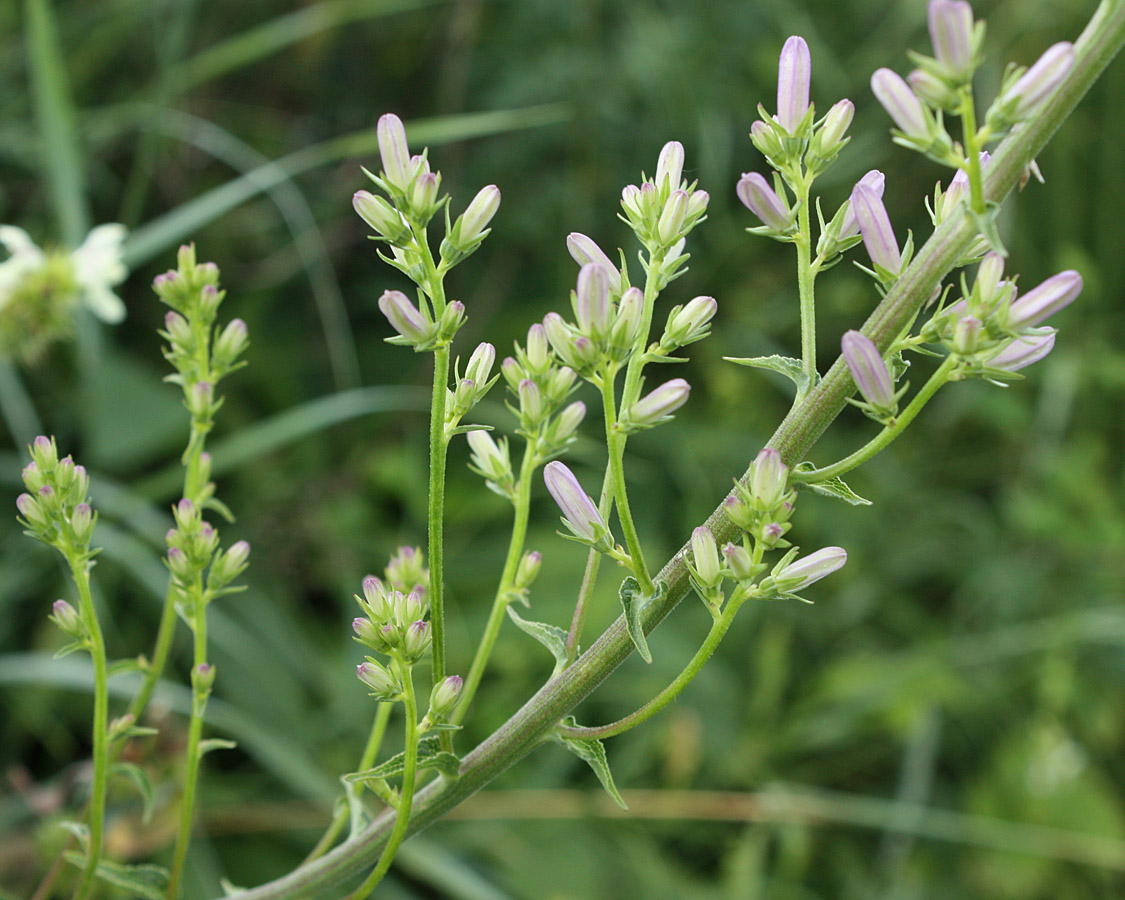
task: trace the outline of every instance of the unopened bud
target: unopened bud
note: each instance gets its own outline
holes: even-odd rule
[[[700,586],[704,589],[711,589],[719,586],[722,582],[721,566],[716,542],[712,532],[705,526],[699,526],[692,532],[691,543],[694,572]]]
[[[78,639],[84,638],[86,631],[80,616],[73,606],[64,600],[60,599],[54,602],[52,606],[53,614],[49,617],[65,634]]]
[[[456,675],[451,675],[434,685],[431,693],[428,713],[428,717],[433,721],[443,721],[452,713],[462,689],[463,681],[461,677]]]
[[[382,700],[388,700],[396,698],[402,690],[396,679],[385,667],[374,661],[368,661],[357,666],[357,678],[372,690],[373,695]]]
[[[403,123],[396,115],[388,113],[380,117],[377,124],[377,139],[383,167],[383,173],[387,182],[402,191],[407,190],[413,177],[413,170]]]

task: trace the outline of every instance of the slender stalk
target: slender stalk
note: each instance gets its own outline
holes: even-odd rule
[[[206,597],[202,582],[202,573],[197,573],[192,593],[193,617],[192,625],[193,633],[192,706],[185,760],[185,777],[180,809],[180,818],[167,893],[169,900],[177,899],[193,825],[201,755],[200,749],[204,713],[211,687],[204,684],[201,668],[207,661]]]
[[[957,357],[950,355],[942,363],[902,412],[897,416],[871,441],[845,458],[831,465],[808,472],[791,472],[791,480],[807,483],[821,482],[848,472],[875,456],[900,435],[937,391],[948,381],[958,362]]]
[[[523,456],[514,506],[514,520],[508,551],[499,584],[482,638],[464,682],[459,703],[449,719],[452,724],[460,724],[463,720],[479,685],[491,653],[500,632],[505,612],[511,601],[513,587],[525,544],[529,515],[531,484],[534,475],[536,459],[535,440],[527,440]]]
[[[795,238],[801,329],[802,367],[807,380],[806,387],[797,393],[797,402],[803,399],[815,384],[818,373],[816,361],[816,326],[814,289],[815,275],[811,259],[812,237],[809,203],[811,178],[803,177],[798,180],[797,195],[798,205],[798,233]]]
[[[444,679],[446,670],[443,577],[444,560],[443,539],[447,440],[445,436],[445,413],[450,362],[450,350],[447,346],[434,349],[434,372],[430,421],[429,460],[430,467],[427,522],[430,615],[432,632],[432,677],[435,684]]]
[[[108,719],[107,662],[104,640],[91,595],[88,560],[76,558],[72,548],[67,555],[73,577],[78,590],[80,615],[90,640],[89,648],[94,672],[94,707],[92,733],[93,772],[89,808],[89,842],[86,862],[73,900],[83,900],[90,891],[103,849],[105,802],[108,777]]]
[[[589,601],[595,587],[601,559],[601,553],[592,547],[588,552],[587,561],[571,621],[566,644],[566,657],[568,666],[577,657],[580,639],[589,605]],[[611,471],[607,463],[599,503],[599,511],[604,522],[608,519],[610,506],[612,499],[612,480]]]
[[[613,494],[630,558],[631,569],[645,595],[650,597],[655,591],[655,587],[646,567],[642,550],[629,505],[625,480],[623,461],[626,436],[618,427],[613,381],[605,377],[602,381],[602,390],[608,453],[608,470],[613,488]],[[623,397],[622,406],[626,403]]]
[[[393,706],[391,702],[380,702],[367,741],[356,770],[363,771],[373,766],[384,737]],[[328,828],[301,864],[305,864],[318,858],[328,851],[335,843],[345,825],[349,821],[350,811],[343,805],[335,814]],[[356,791],[362,791],[363,785],[360,783],[356,785]]]
[[[411,672],[409,668],[400,664],[404,683],[405,751],[403,781],[396,813],[395,824],[375,868],[368,877],[346,900],[364,900],[385,875],[391,865],[398,848],[406,836],[414,795],[417,770],[418,747],[417,708]]]
[[[959,91],[960,103],[960,116],[962,120],[963,138],[968,164],[967,173],[970,189],[970,201],[973,212],[980,214],[985,212],[980,154],[981,149],[977,130],[974,98],[971,84],[962,86]]]
[[[749,595],[744,591],[736,590],[720,615],[714,618],[707,636],[697,652],[674,680],[656,696],[631,714],[605,726],[579,727],[559,727],[559,732],[568,737],[584,739],[600,739],[619,735],[641,724],[659,712],[677,697],[691,682],[714,653],[730,626],[738,609]]]
[[[566,669],[554,676],[508,720],[463,759],[458,778],[431,781],[414,799],[408,831],[417,831],[435,821],[541,745],[559,723],[634,651],[623,617],[611,625],[588,650]],[[983,182],[986,202],[999,202],[1015,187],[1025,166],[1038,154],[1061,123],[1125,43],[1125,3],[1106,0],[1075,44],[1076,65],[1038,116],[1008,137],[996,150]],[[973,221],[962,213],[946,220],[920,250],[861,329],[884,352],[915,317],[941,279],[953,268],[978,233]],[[361,835],[309,865],[240,895],[240,900],[287,900],[337,883],[370,865],[391,832],[400,828],[399,816],[387,810]],[[807,397],[786,417],[769,441],[790,467],[803,459],[842,409],[856,387],[841,356]],[[657,577],[669,588],[646,609],[644,626],[649,632],[670,613],[687,592],[688,578],[682,557],[691,550],[686,544],[669,560]],[[719,504],[706,522],[720,544],[735,537],[735,528]]]

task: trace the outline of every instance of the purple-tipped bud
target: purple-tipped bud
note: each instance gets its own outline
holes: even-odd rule
[[[998,292],[1004,272],[1004,258],[999,253],[989,252],[983,258],[978,268],[974,286],[982,301],[986,303],[991,299],[995,297]]]
[[[1053,331],[1045,334],[1028,335],[1022,336],[1011,342],[998,353],[986,362],[989,367],[1010,372],[1016,371],[1039,361],[1051,352],[1055,343],[1055,335]]]
[[[440,183],[439,176],[435,173],[425,171],[415,179],[411,194],[411,205],[416,212],[427,215],[433,209],[436,202]]]
[[[891,117],[900,131],[909,137],[927,141],[931,138],[929,123],[921,103],[908,84],[898,74],[887,68],[880,68],[871,77],[871,88],[877,99]]]
[[[661,243],[666,245],[674,243],[681,234],[687,213],[689,198],[688,193],[680,189],[672,192],[659,218],[657,225],[657,233]]]
[[[52,607],[53,613],[49,618],[67,635],[78,638],[85,634],[85,628],[78,613],[73,606],[64,600],[60,599],[54,602]]]
[[[165,316],[164,323],[166,332],[171,342],[182,345],[190,345],[193,340],[191,329],[186,319],[176,311],[168,311]]]
[[[750,580],[755,576],[752,558],[749,552],[741,545],[728,542],[723,548],[722,552],[728,569],[733,577],[740,582]]]
[[[356,617],[352,623],[353,632],[359,641],[375,649],[380,650],[386,646],[382,638],[381,631],[369,618],[363,617]]]
[[[417,586],[406,595],[400,594],[396,599],[396,608],[395,615],[400,625],[404,622],[416,622],[424,616],[426,608],[426,602],[424,596],[424,590],[421,586]]]
[[[1071,71],[1075,62],[1074,46],[1068,42],[1060,42],[1049,48],[1040,58],[1003,96],[998,102],[1002,106],[1015,102],[1014,116],[1021,119],[1032,112],[1055,90]]]
[[[29,448],[31,460],[36,463],[40,471],[47,475],[53,473],[58,463],[58,453],[54,439],[40,434],[34,440]]]
[[[693,530],[691,541],[693,564],[696,577],[700,586],[706,590],[720,586],[723,579],[717,545],[713,533],[705,526],[699,526]]]
[[[773,546],[785,534],[785,528],[780,523],[774,522],[763,526],[761,530],[761,538],[766,545]]]
[[[383,700],[395,698],[400,692],[400,688],[395,678],[388,670],[378,663],[368,661],[357,666],[357,677],[369,688],[376,697]]]
[[[167,564],[174,577],[181,581],[186,581],[190,579],[194,573],[190,560],[185,552],[178,547],[172,547],[168,549],[167,558]]]
[[[592,543],[597,541],[605,532],[606,528],[596,506],[582,488],[580,484],[569,468],[559,461],[552,461],[545,466],[543,478],[548,490],[559,507],[568,526],[575,536]]]
[[[659,156],[654,182],[658,188],[662,187],[666,182],[672,191],[680,188],[685,157],[684,149],[681,143],[677,141],[670,141],[664,145]]]
[[[979,348],[982,327],[982,323],[980,319],[974,316],[965,316],[958,319],[953,332],[953,348],[958,354],[967,355],[974,353]]]
[[[783,234],[792,228],[792,214],[786,205],[762,175],[756,173],[744,173],[737,185],[737,194],[740,200],[768,227]]]
[[[529,425],[541,422],[546,413],[546,409],[539,386],[529,379],[524,379],[519,383],[518,394],[521,417],[525,419]]]
[[[972,70],[974,26],[972,8],[966,0],[930,0],[928,7],[928,26],[935,57],[951,75],[960,78],[967,76]]]
[[[862,185],[871,190],[875,197],[881,200],[885,187],[885,176],[880,170],[870,170],[857,182],[856,187]],[[844,216],[842,220],[839,235],[841,239],[849,238],[859,234],[859,223],[849,197]]]
[[[424,567],[423,555],[420,548],[405,545],[397,548],[396,552],[390,559],[384,571],[387,580],[395,591],[412,591],[418,586],[426,584],[429,575]],[[411,617],[411,619],[420,617],[420,613]]]
[[[481,342],[474,351],[470,358],[465,371],[465,377],[481,387],[487,384],[490,378],[496,355],[495,347],[491,343]]]
[[[27,493],[21,493],[17,498],[16,503],[18,511],[27,523],[34,528],[45,529],[50,525],[50,520],[38,499]],[[43,486],[39,491],[49,490],[48,486]]]
[[[395,290],[390,290],[383,293],[378,302],[379,308],[392,326],[402,337],[416,344],[423,344],[433,337],[434,328],[403,292]]]
[[[452,338],[464,323],[465,317],[465,308],[461,301],[455,300],[447,304],[438,321],[438,333],[445,338]]]
[[[79,503],[74,509],[71,518],[71,526],[76,540],[81,544],[87,544],[93,532],[94,519],[91,507],[86,503]]]
[[[501,202],[501,193],[496,185],[487,185],[479,191],[466,209],[459,221],[460,226],[459,241],[462,246],[472,243],[483,237],[486,229],[498,210]]]
[[[610,318],[609,285],[605,270],[597,264],[589,263],[582,267],[579,274],[575,299],[575,313],[579,327],[583,334],[595,340],[603,339],[608,332]]]
[[[398,212],[384,199],[365,190],[359,190],[353,196],[353,207],[357,214],[379,235],[395,240],[405,237],[410,230]]]
[[[849,99],[842,99],[832,106],[827,115],[821,128],[819,139],[824,152],[831,152],[843,139],[854,117],[854,105]]]
[[[385,180],[402,191],[407,190],[413,177],[414,169],[408,147],[404,125],[396,115],[388,113],[380,117],[377,124],[377,138]]]
[[[528,551],[522,557],[518,566],[514,585],[519,589],[526,589],[534,582],[540,571],[542,562],[542,555],[537,551]]]
[[[792,135],[808,111],[811,74],[811,59],[809,49],[804,39],[798,36],[790,36],[784,44],[779,58],[777,108],[777,122]]]
[[[550,433],[550,438],[553,443],[557,444],[567,440],[572,436],[584,419],[587,411],[585,404],[581,401],[576,401],[567,406],[556,418]]]
[[[778,505],[785,493],[788,479],[788,467],[784,464],[778,451],[774,448],[766,447],[761,450],[753,463],[749,486],[753,498],[764,510],[772,509]]]
[[[1013,330],[1019,330],[1039,323],[1068,305],[1076,299],[1083,287],[1083,281],[1080,274],[1074,270],[1067,270],[1049,278],[1011,304],[1007,322],[1008,327]]]
[[[748,529],[753,526],[755,517],[752,509],[743,497],[738,495],[732,495],[725,498],[723,502],[723,508],[730,520],[743,529]]]
[[[568,251],[574,260],[581,266],[592,263],[601,266],[606,272],[609,282],[611,292],[616,293],[621,290],[621,273],[610,259],[592,239],[582,233],[571,233],[567,238],[566,242]]]
[[[853,190],[850,201],[857,220],[864,244],[873,263],[894,275],[898,276],[902,265],[901,254],[888,215],[881,199],[875,192],[860,182]]]
[[[668,340],[680,346],[707,335],[709,323],[717,311],[717,302],[713,297],[700,296],[694,298],[681,308],[677,307],[670,313],[665,329],[665,335]]]
[[[544,329],[550,344],[558,356],[569,365],[580,367],[581,363],[575,351],[575,338],[570,327],[558,313],[550,312],[544,317],[543,322]]]
[[[186,399],[189,410],[196,419],[207,419],[213,412],[214,394],[214,387],[210,382],[200,381],[195,384],[188,393]]]
[[[758,120],[751,124],[750,137],[755,147],[768,159],[773,160],[782,155],[784,149],[781,141],[774,129],[764,121]]]
[[[182,498],[173,508],[173,516],[179,528],[186,532],[193,531],[198,518],[197,509],[190,499],[186,498]]]
[[[546,332],[542,324],[536,323],[529,327],[526,346],[526,361],[534,373],[540,374],[546,371],[550,363],[549,352],[549,343]]]
[[[462,689],[463,681],[461,677],[456,675],[449,675],[434,686],[431,693],[428,713],[428,717],[433,721],[441,721],[447,718],[452,713]]]
[[[227,325],[215,340],[212,352],[214,360],[224,365],[230,365],[243,353],[248,345],[248,329],[246,324],[241,318],[235,318]]]
[[[380,620],[386,616],[380,614],[385,611],[387,595],[386,589],[382,581],[374,575],[367,575],[362,582],[363,601],[370,613]]]
[[[403,635],[403,653],[409,662],[418,661],[430,646],[430,627],[428,622],[418,620],[411,623],[406,629]]]
[[[897,403],[892,380],[882,355],[872,341],[858,331],[850,330],[844,334],[841,343],[843,355],[857,387],[867,402],[880,411],[889,411],[894,409]]]
[[[652,426],[667,420],[673,413],[687,402],[691,388],[688,382],[680,377],[664,383],[636,402],[627,412],[627,417],[630,424],[640,426]]]
[[[774,576],[777,582],[788,582],[792,579],[797,579],[793,584],[782,583],[783,589],[789,592],[800,590],[831,574],[841,568],[847,562],[847,553],[842,547],[827,547],[788,565]]]
[[[516,359],[512,357],[506,357],[501,364],[501,371],[508,385],[513,391],[517,389],[519,381],[525,377],[525,373]]]
[[[211,664],[207,662],[201,662],[192,669],[191,676],[191,682],[193,687],[197,693],[204,693],[210,691],[214,683],[216,675],[215,667]]]

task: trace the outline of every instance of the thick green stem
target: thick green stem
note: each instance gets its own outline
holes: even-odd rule
[[[394,826],[375,868],[368,877],[346,900],[364,900],[388,872],[396,853],[407,833],[414,795],[417,770],[418,748],[417,707],[411,671],[408,666],[401,666],[404,687],[405,751],[403,778]]]
[[[192,672],[192,707],[186,751],[184,784],[181,801],[179,826],[174,850],[167,895],[172,900],[177,899],[193,825],[201,755],[201,744],[204,713],[210,691],[209,679],[204,677],[203,669],[207,664],[206,596],[204,592],[201,573],[197,573],[192,592],[193,667]]]
[[[798,233],[795,240],[797,255],[797,268],[801,329],[802,368],[807,380],[805,388],[797,393],[797,401],[803,400],[816,383],[817,376],[816,351],[816,324],[814,287],[815,277],[811,257],[812,238],[809,202],[811,179],[806,177],[799,181],[797,200],[799,205],[798,214]]]
[[[505,723],[463,758],[458,778],[436,780],[418,792],[412,807],[409,831],[417,831],[431,824],[542,744],[572,710],[601,684],[634,650],[623,618],[617,619],[575,663],[554,676]],[[1041,151],[1053,133],[1125,43],[1125,3],[1104,1],[1075,46],[1076,64],[1055,95],[1041,109],[1039,117],[1017,130],[997,148],[985,176],[985,201],[999,202],[1015,187],[1025,166]],[[934,289],[961,258],[978,233],[970,217],[956,214],[938,227],[861,329],[884,352],[917,314]],[[394,811],[385,811],[364,833],[309,865],[240,895],[240,900],[286,900],[333,885],[368,866],[399,821]],[[806,399],[786,417],[769,441],[790,467],[803,459],[856,390],[844,360],[839,357]],[[646,609],[644,626],[649,632],[671,612],[687,591],[688,581],[683,559],[691,547],[684,545],[657,575],[669,588]],[[720,544],[735,538],[735,528],[720,503],[706,522]]]
[[[951,355],[947,357],[901,413],[892,419],[874,439],[847,457],[831,465],[811,471],[791,473],[791,480],[806,483],[821,482],[848,472],[870,459],[885,448],[901,434],[938,390],[946,383],[957,364],[957,358]]]
[[[607,725],[590,727],[560,727],[559,732],[568,737],[583,739],[600,739],[619,735],[641,724],[662,710],[679,695],[696,676],[711,657],[728,630],[738,609],[748,596],[744,591],[736,590],[720,616],[714,618],[708,634],[699,649],[682,671],[665,689],[633,713]]]
[[[535,448],[537,441],[530,438],[525,446],[514,505],[514,517],[511,537],[503,570],[484,633],[465,680],[459,702],[450,719],[451,724],[459,724],[463,721],[481,680],[501,628],[506,610],[511,601],[513,587],[525,544],[529,515],[531,484],[535,471],[536,457]]]
[[[108,719],[107,662],[104,641],[94,606],[90,588],[89,561],[79,558],[72,549],[67,555],[73,577],[78,591],[80,616],[89,638],[89,647],[94,673],[94,707],[92,733],[93,772],[89,808],[89,840],[87,857],[79,883],[74,894],[74,900],[83,900],[89,892],[102,854],[105,806],[109,762],[108,753]]]
[[[656,591],[644,561],[643,553],[628,502],[623,463],[626,436],[618,426],[613,382],[609,377],[602,380],[602,390],[608,453],[608,468],[613,488],[613,495],[630,559],[630,567],[645,595],[650,596]],[[625,409],[625,398],[621,405]]]

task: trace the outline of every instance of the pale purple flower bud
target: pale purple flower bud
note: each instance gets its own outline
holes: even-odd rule
[[[916,69],[909,72],[906,79],[914,94],[921,99],[940,109],[955,109],[958,102],[958,94],[946,81],[929,71],[921,69]]]
[[[472,454],[472,462],[476,469],[488,479],[495,482],[507,481],[511,474],[511,466],[506,442],[498,445],[488,432],[481,430],[473,430],[466,435]]]
[[[213,412],[214,388],[210,382],[200,381],[193,386],[186,399],[189,410],[193,416],[199,419],[208,418]]]
[[[542,562],[542,555],[537,551],[528,551],[523,555],[517,568],[515,584],[518,589],[526,589],[534,582],[540,571]]]
[[[844,334],[841,343],[843,355],[857,387],[868,402],[880,411],[893,409],[896,405],[893,385],[890,374],[880,352],[872,341],[858,331],[850,330]]]
[[[446,719],[452,712],[455,706],[463,685],[462,677],[455,675],[449,675],[434,686],[431,693],[428,714],[429,718],[434,721],[440,721]]]
[[[999,103],[1003,105],[1015,102],[1014,116],[1019,117],[1026,117],[1051,94],[1069,74],[1075,63],[1074,46],[1068,42],[1061,42],[1050,47],[1028,71],[1004,94]]]
[[[722,552],[729,570],[735,579],[739,581],[748,581],[754,577],[754,570],[752,558],[748,551],[741,545],[728,542],[723,548]]]
[[[627,217],[634,219],[644,219],[644,214],[641,190],[637,185],[628,185],[622,189],[622,195],[621,204],[626,213]],[[579,264],[583,264],[582,261],[575,257]]]
[[[403,652],[409,662],[418,661],[430,645],[430,625],[424,621],[414,621],[408,626],[403,635]]]
[[[353,196],[353,207],[359,216],[381,236],[393,239],[398,239],[405,236],[408,232],[408,228],[397,211],[384,199],[365,190],[359,190]]]
[[[1039,361],[1051,352],[1055,343],[1055,333],[1052,331],[1044,334],[1025,335],[1015,339],[986,362],[989,367],[1010,372],[1016,371]]]
[[[546,409],[539,386],[529,379],[525,379],[520,382],[518,389],[518,394],[521,416],[530,424],[536,424],[540,422],[546,413]]]
[[[71,518],[71,525],[75,538],[81,545],[88,542],[93,531],[94,521],[92,510],[88,503],[79,503],[74,509]]]
[[[709,192],[702,190],[695,190],[690,194],[687,205],[686,216],[687,220],[693,220],[702,215],[706,210],[709,200]]]
[[[426,607],[423,588],[419,585],[415,587],[406,595],[399,593],[396,599],[396,607],[395,611],[396,619],[400,622],[412,622],[416,624],[425,613]]]
[[[953,348],[958,354],[966,355],[974,353],[979,346],[982,324],[981,320],[974,316],[965,316],[958,319],[953,332]]]
[[[178,527],[185,532],[189,532],[193,531],[198,517],[196,507],[189,498],[182,498],[173,508],[173,516]]]
[[[556,418],[550,435],[553,443],[559,443],[571,437],[584,419],[587,411],[585,404],[581,401],[576,401],[567,406]]]
[[[50,524],[50,520],[38,500],[28,493],[21,493],[17,498],[16,503],[19,513],[32,527],[41,529],[45,528]]]
[[[544,317],[543,324],[547,337],[556,354],[565,362],[572,365],[579,364],[574,348],[575,340],[570,328],[565,321],[558,313],[550,312]]]
[[[569,527],[577,537],[592,543],[597,541],[605,532],[606,528],[596,506],[582,488],[580,484],[569,468],[559,461],[552,461],[545,466],[543,478],[548,490],[559,507]]]
[[[659,218],[657,225],[657,234],[662,244],[670,244],[676,241],[682,231],[687,212],[689,196],[684,190],[675,190],[670,196]]]
[[[851,206],[855,213],[864,243],[872,262],[893,274],[898,275],[902,267],[901,254],[888,215],[880,197],[864,184],[857,184],[851,195]]]
[[[792,215],[786,205],[762,175],[756,173],[744,173],[737,186],[738,197],[765,225],[779,232],[787,232],[792,227]]]
[[[357,678],[371,689],[375,696],[381,699],[390,699],[398,695],[400,688],[394,676],[384,667],[377,663],[370,661],[357,665]]]
[[[779,57],[777,106],[777,122],[792,135],[808,111],[811,74],[811,59],[809,49],[804,39],[798,36],[790,36],[785,43]]]
[[[826,116],[816,138],[816,143],[820,153],[825,156],[829,156],[836,151],[843,140],[854,117],[854,105],[849,99],[842,99],[832,106]]]
[[[1003,256],[993,251],[986,254],[979,265],[974,286],[982,301],[987,304],[989,300],[995,297],[1000,287],[1005,266]]]
[[[191,345],[193,338],[190,326],[184,317],[177,312],[169,311],[165,316],[164,322],[167,335],[172,343],[183,345]]]
[[[244,571],[247,566],[251,548],[248,542],[244,540],[240,540],[229,547],[212,566],[211,575],[212,580],[218,583],[228,583]]]
[[[885,176],[880,170],[870,170],[858,181],[856,186],[862,185],[870,189],[876,198],[882,199],[885,187]],[[839,233],[841,239],[853,237],[859,233],[859,223],[856,217],[854,208],[849,198]]]
[[[667,420],[671,414],[687,402],[690,391],[690,385],[685,379],[677,378],[666,382],[635,403],[627,412],[627,418],[632,425],[651,426]]]
[[[776,581],[787,581],[791,579],[798,579],[797,583],[785,586],[785,590],[790,592],[802,589],[840,569],[847,561],[847,552],[842,547],[827,547],[790,564],[775,576]]]
[[[677,141],[670,141],[664,145],[658,159],[654,183],[659,189],[666,181],[670,190],[680,189],[683,167],[685,159],[684,149],[681,143]]]
[[[500,191],[496,185],[487,185],[479,191],[460,218],[459,244],[467,245],[482,237],[486,228],[499,209],[501,198]]]
[[[378,301],[378,306],[394,329],[403,337],[416,344],[425,343],[433,337],[434,328],[404,293],[396,290],[389,290],[384,292]]]
[[[631,287],[623,293],[618,303],[617,311],[611,333],[611,341],[614,346],[623,349],[631,348],[636,341],[643,323],[643,293],[639,288]]]
[[[898,74],[887,68],[880,68],[871,77],[871,88],[876,97],[901,131],[909,137],[927,141],[931,138],[930,128],[921,103],[909,86]]]
[[[495,348],[491,343],[481,342],[473,352],[466,367],[465,374],[466,378],[483,387],[489,380],[496,356]]]
[[[573,354],[577,363],[582,366],[590,366],[595,364],[599,357],[599,352],[597,347],[587,336],[579,336],[573,340]]]
[[[365,617],[355,617],[352,623],[353,632],[360,641],[376,649],[382,649],[385,645],[379,628],[369,619]]]
[[[220,292],[216,286],[212,284],[208,284],[203,286],[200,292],[200,303],[199,310],[206,316],[214,315],[218,308],[223,297],[223,292]]]
[[[377,138],[385,179],[392,185],[403,191],[407,190],[413,177],[414,169],[408,147],[404,125],[397,115],[388,113],[380,117],[377,124]]]
[[[389,561],[384,571],[387,580],[396,591],[408,591],[426,583],[428,575],[424,568],[423,555],[420,549],[407,545],[399,547]],[[420,617],[420,614],[411,617],[411,619]]]
[[[562,366],[552,371],[544,389],[545,395],[551,405],[556,405],[568,396],[572,389],[577,378],[576,371],[566,366]]]
[[[750,481],[750,491],[755,500],[764,509],[772,509],[780,502],[785,493],[788,476],[788,467],[784,464],[778,451],[774,448],[766,447],[761,450],[754,461]]]
[[[25,486],[29,491],[36,491],[45,484],[45,480],[36,462],[32,461],[21,471],[21,478]]]
[[[753,510],[743,497],[739,495],[732,495],[725,498],[723,502],[723,508],[730,520],[741,528],[747,530],[753,527],[755,518]]]
[[[536,323],[529,327],[526,348],[526,358],[529,365],[535,373],[545,372],[549,364],[549,343],[546,332],[542,324]]]
[[[175,577],[181,581],[185,581],[191,578],[193,574],[193,568],[187,554],[181,549],[177,547],[172,547],[168,550],[167,557],[167,563],[170,570]]]
[[[512,357],[506,357],[501,364],[501,371],[507,383],[512,390],[516,390],[520,381],[526,376],[518,361]]]
[[[432,210],[436,201],[439,187],[439,178],[437,174],[425,170],[414,182],[411,197],[411,205],[417,212],[426,213]],[[424,167],[428,169],[428,164]]]
[[[765,525],[762,529],[762,540],[767,544],[772,546],[783,536],[785,529],[780,523],[774,522]]]
[[[610,319],[609,284],[604,268],[594,263],[588,263],[581,268],[578,278],[575,300],[575,313],[579,327],[583,334],[596,340],[603,338],[608,333]]]
[[[670,314],[665,329],[665,334],[672,342],[681,345],[705,335],[709,323],[717,311],[717,302],[713,297],[700,296],[694,298],[681,308],[674,309]]]
[[[464,322],[465,316],[465,309],[462,302],[456,300],[447,304],[439,319],[438,326],[439,334],[450,339],[460,328]]]
[[[750,136],[755,147],[769,159],[774,159],[782,153],[783,148],[773,128],[761,120],[757,120],[751,125]]]
[[[84,635],[85,629],[78,613],[73,606],[64,600],[60,599],[52,603],[53,615],[49,617],[67,635],[78,638]]]
[[[216,339],[213,347],[212,354],[215,361],[227,365],[232,364],[244,351],[248,345],[248,329],[246,324],[242,319],[236,318],[231,321],[222,331]]]
[[[966,0],[930,0],[928,7],[928,27],[936,59],[954,76],[961,77],[968,75],[972,67],[974,26],[972,8]]]
[[[48,474],[53,473],[58,463],[58,453],[54,439],[40,434],[34,440],[29,448],[31,458],[43,473]]]
[[[191,682],[194,689],[198,692],[206,692],[210,690],[214,683],[216,675],[215,667],[211,664],[207,662],[202,662],[193,668],[191,675]]]
[[[387,597],[386,587],[379,578],[373,575],[366,575],[362,582],[363,600],[369,610],[374,614],[385,608]],[[376,614],[377,619],[383,617]]]
[[[1012,303],[1009,312],[1007,326],[1014,331],[1035,325],[1067,306],[1076,299],[1083,287],[1083,281],[1080,274],[1074,270],[1067,270],[1051,277]]]
[[[718,587],[722,582],[721,566],[716,542],[713,533],[705,526],[699,526],[693,530],[691,541],[693,564],[696,576],[701,587],[708,589]]]

